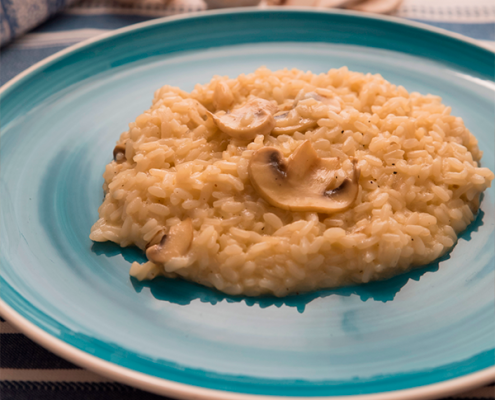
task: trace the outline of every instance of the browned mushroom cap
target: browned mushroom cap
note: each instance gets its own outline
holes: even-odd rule
[[[234,138],[245,140],[252,140],[259,134],[264,135],[270,133],[275,125],[273,114],[276,110],[276,106],[270,101],[259,98],[251,98],[242,106],[234,109],[228,113],[221,111],[215,114],[210,113],[217,127],[223,132]]]
[[[125,161],[126,161],[125,152],[125,144],[120,144],[116,145],[113,151],[113,155],[114,161],[118,162],[116,163],[121,163]]]
[[[335,187],[335,172],[340,164],[337,158],[322,159],[317,155],[310,142],[306,141],[298,148],[288,160],[284,159],[281,152],[277,149],[270,147],[266,147],[259,150],[252,157],[249,166],[249,175],[252,183],[260,196],[273,206],[292,211],[311,211],[329,214],[346,210],[354,201],[358,192],[358,183],[360,172],[354,160],[353,163],[353,175],[351,179],[346,179],[340,186]]]
[[[190,247],[193,237],[193,228],[191,219],[189,218],[171,227],[168,235],[163,235],[160,242],[149,247],[146,251],[147,258],[151,261],[158,264],[163,264],[171,260],[172,258],[184,256]]]

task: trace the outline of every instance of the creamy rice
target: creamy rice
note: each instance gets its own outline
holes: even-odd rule
[[[450,115],[451,109],[441,103],[441,97],[408,92],[402,87],[391,84],[378,75],[350,72],[344,67],[318,75],[293,69],[273,72],[265,68],[236,78],[216,77],[206,85],[197,85],[191,94],[169,85],[156,91],[151,108],[138,117],[120,137],[116,159],[107,165],[104,174],[106,195],[89,238],[95,241],[112,241],[123,247],[134,245],[144,250],[155,239],[189,217],[192,223],[192,241],[186,252],[163,263],[132,264],[131,274],[139,279],[151,279],[158,275],[185,278],[230,294],[258,295],[267,293],[278,296],[387,278],[432,262],[454,246],[458,234],[472,221],[478,209],[480,193],[490,186],[495,174],[479,165],[481,154],[476,139],[465,126],[461,118]],[[251,183],[248,169],[252,154],[265,146],[274,147],[287,157],[308,140],[321,158],[338,158],[341,164],[336,177],[337,186],[352,174],[354,158],[360,170],[359,187],[356,199],[347,210],[331,214],[284,210],[265,201]],[[281,110],[294,110],[289,117],[315,121],[309,128],[281,135],[258,135],[252,140],[240,140],[221,132],[207,111],[229,110],[245,103],[249,96],[269,100]],[[301,93],[316,93],[330,100],[325,104]]]

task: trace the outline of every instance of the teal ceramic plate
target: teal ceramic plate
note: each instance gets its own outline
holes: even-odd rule
[[[207,13],[191,17],[158,20],[130,27],[66,50],[27,71],[2,88],[0,211],[1,310],[4,316],[41,344],[71,360],[113,378],[146,389],[183,398],[208,399],[250,399],[265,395],[373,399],[428,398],[467,388],[495,379],[494,190],[487,190],[477,219],[461,236],[454,250],[436,263],[389,281],[278,299],[233,297],[187,282],[163,279],[143,284],[128,278],[130,262],[144,259],[139,251],[90,242],[88,236],[102,198],[102,174],[119,134],[150,104],[154,90],[167,83],[188,90],[217,74],[233,76],[249,72],[264,64],[272,69],[293,67],[318,73],[346,65],[350,70],[383,74],[386,79],[409,90],[441,95],[479,140],[484,153],[483,164],[494,170],[495,87],[494,78],[494,53],[451,35],[395,19],[340,12],[249,10]]]

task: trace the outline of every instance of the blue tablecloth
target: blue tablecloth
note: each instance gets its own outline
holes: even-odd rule
[[[1,0],[0,19],[0,32],[4,46],[1,51],[0,85],[4,83],[35,63],[73,44],[111,30],[154,18],[182,13],[206,10],[206,4],[201,0],[173,0],[167,3],[151,3],[140,2],[141,5],[131,7],[112,0],[87,0],[67,8],[75,0]],[[99,400],[164,399],[164,397],[153,395],[112,381],[80,368],[56,356],[34,343],[19,332],[7,322],[0,318],[0,399],[5,400]],[[405,0],[394,15],[426,23],[465,35],[478,40],[484,45],[495,48],[495,0],[438,0],[434,2],[427,0]],[[493,384],[449,399],[495,399],[495,388]],[[22,33],[55,14],[57,10],[61,12],[26,34]]]

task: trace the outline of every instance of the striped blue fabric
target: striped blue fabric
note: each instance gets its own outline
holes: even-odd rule
[[[0,17],[0,41],[2,45],[8,42],[13,38],[25,33],[62,9],[74,3],[77,0],[46,0],[42,1],[36,0],[1,0]]]
[[[138,1],[136,6],[126,6],[115,0],[84,0],[68,8],[75,0],[0,0],[0,27],[1,43],[6,44],[1,51],[0,85],[4,83],[35,63],[71,45],[117,28],[159,17],[203,10],[207,7],[202,0],[176,0],[166,3]],[[7,322],[0,318],[0,399],[5,400],[104,400],[140,400],[167,399],[110,380],[80,368],[42,348],[23,335]],[[434,3],[423,0],[405,0],[395,15],[428,24],[462,34],[478,40],[484,45],[495,48],[495,0],[438,0]],[[495,388],[493,384],[461,395],[447,398],[453,400],[495,399]],[[43,23],[58,11],[57,15]],[[19,35],[30,30],[26,35]]]

